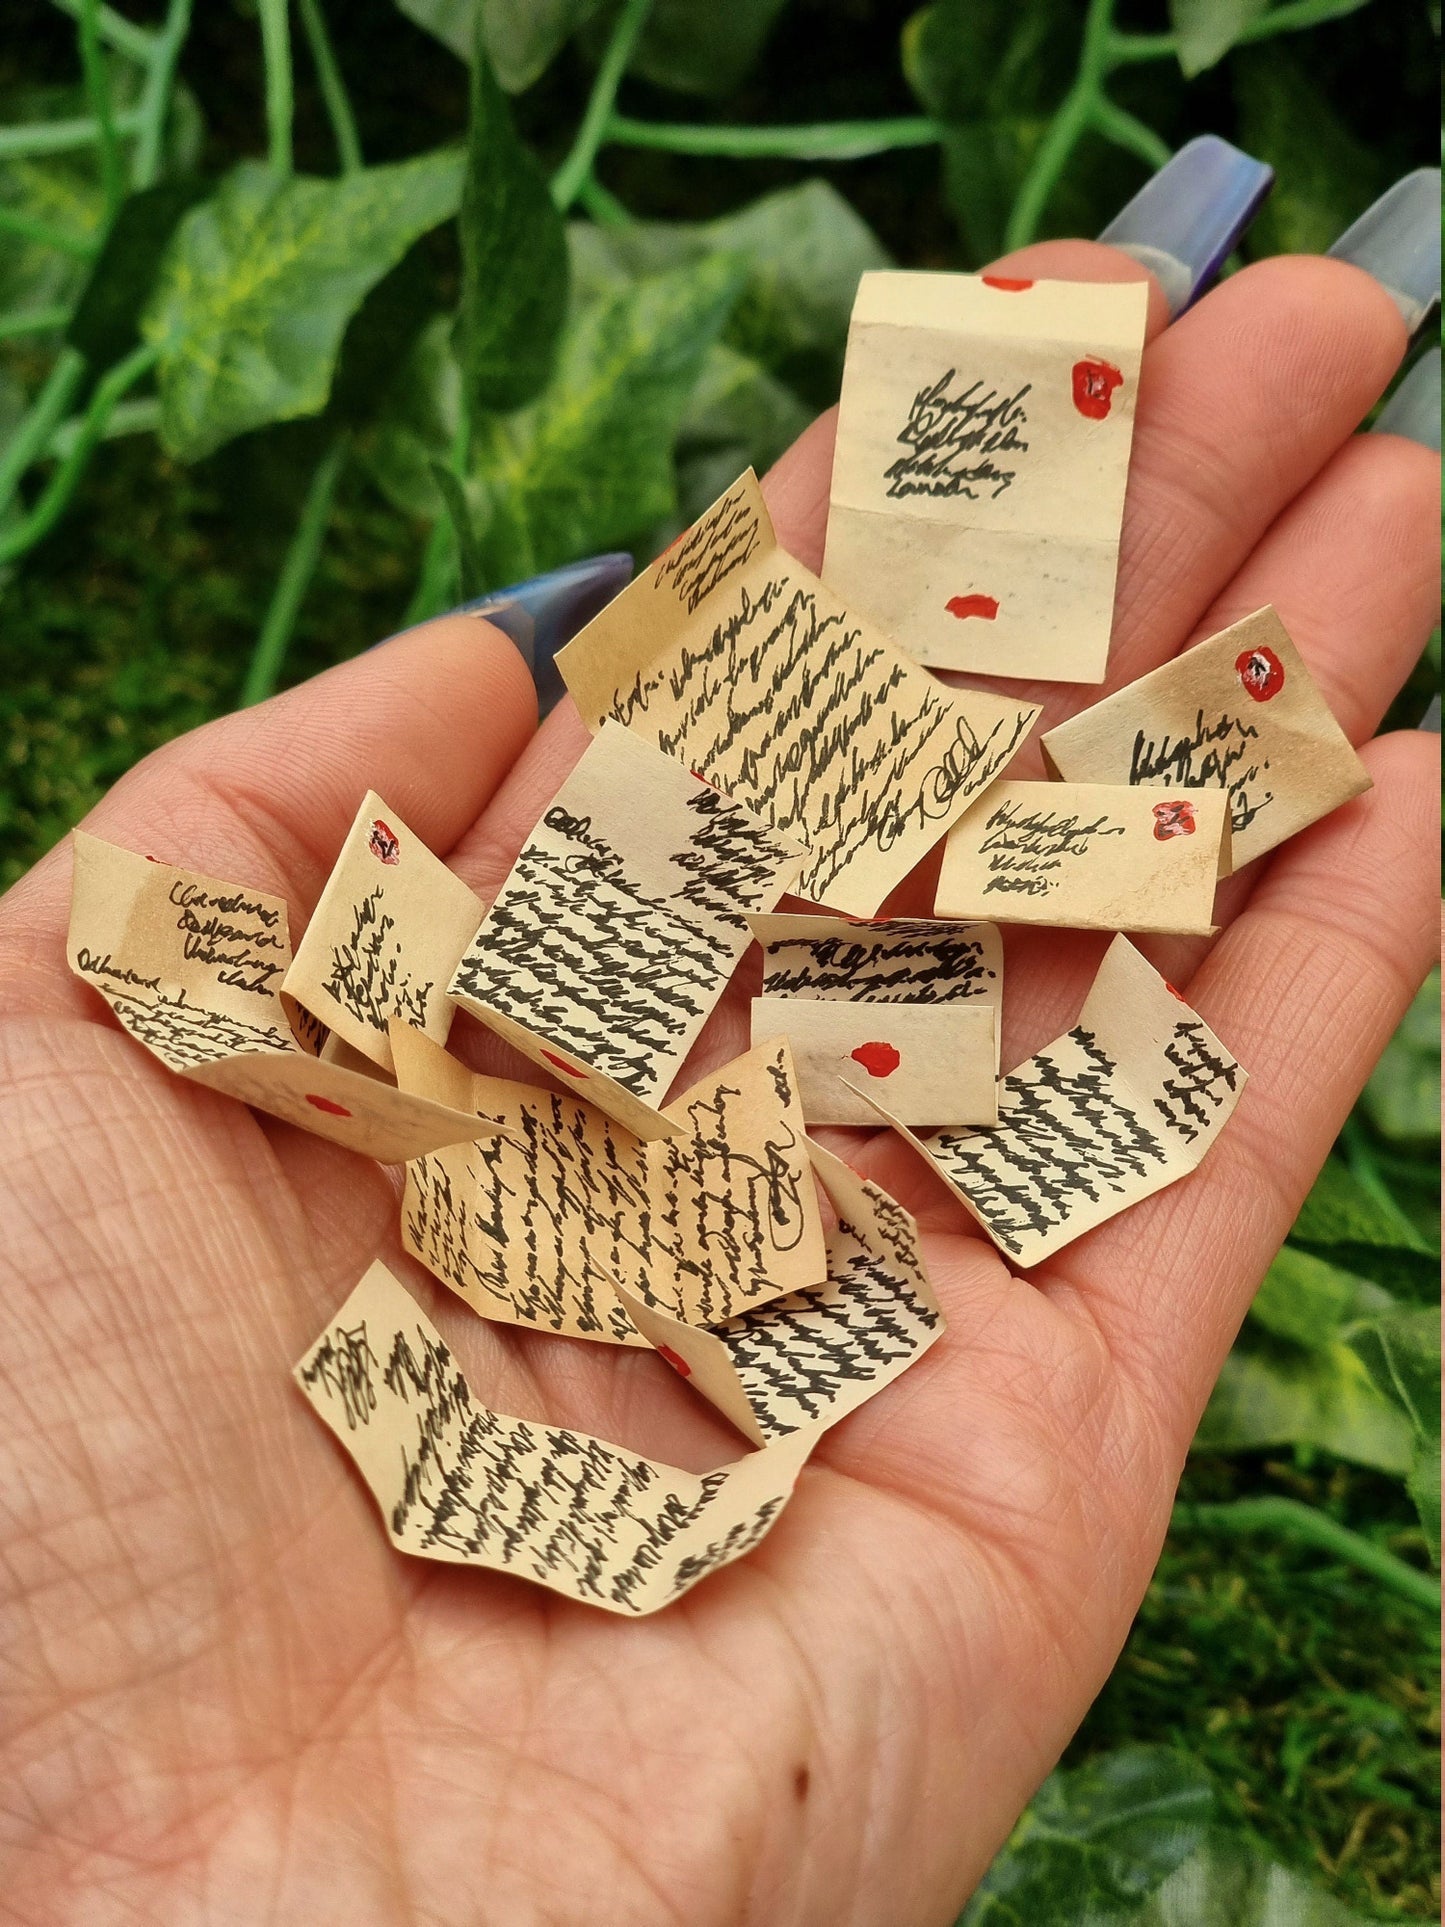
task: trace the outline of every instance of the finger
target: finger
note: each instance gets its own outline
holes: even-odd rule
[[[452,616],[416,628],[254,709],[238,712],[175,740],[136,765],[85,819],[85,827],[100,836],[159,858],[284,896],[299,925],[313,904],[366,789],[378,790],[423,841],[444,851],[476,819],[535,730],[536,710],[530,675],[513,645],[484,621]],[[27,1008],[48,1007],[73,995],[62,947],[69,902],[69,844],[55,850],[13,888],[0,907],[0,967]]]
[[[1049,1269],[1048,1291],[1099,1327],[1117,1362],[1183,1449],[1257,1284],[1286,1234],[1356,1097],[1437,953],[1438,911],[1433,843],[1439,796],[1438,744],[1411,731],[1379,739],[1364,752],[1377,787],[1281,849],[1269,864],[1247,909],[1216,945],[1191,986],[1190,1000],[1250,1073],[1237,1109],[1199,1169],[1188,1178],[1081,1239]]]

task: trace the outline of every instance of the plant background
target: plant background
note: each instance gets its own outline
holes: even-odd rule
[[[475,592],[610,546],[649,556],[749,460],[762,468],[835,393],[853,284],[867,265],[971,267],[1032,234],[1095,232],[1171,149],[1199,131],[1222,132],[1274,164],[1280,180],[1243,253],[1321,249],[1396,175],[1437,158],[1439,7],[1399,0],[1012,0],[938,0],[916,12],[861,0],[349,0],[327,24],[318,1],[135,0],[123,16],[92,0],[9,0],[0,84],[0,885],[23,872],[135,758],[168,737]],[[970,1927],[1345,1927],[1359,1919],[1438,1918],[1438,980],[1416,1001],[1263,1288],[1200,1430],[1162,1563],[1111,1682],[963,1917]],[[1439,677],[1439,631],[1392,720],[1414,723]]]

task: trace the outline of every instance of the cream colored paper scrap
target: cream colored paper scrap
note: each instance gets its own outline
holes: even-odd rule
[[[919,919],[880,920],[864,925],[826,917],[756,916],[749,920],[764,949],[763,994],[751,1007],[754,1038],[786,1033],[792,1048],[808,1123],[868,1124],[876,1118],[872,1106],[851,1087],[859,1079],[902,1121],[920,1126],[995,1123],[999,1008],[1002,989],[1002,946],[997,929],[988,924]]]
[[[455,1009],[445,993],[447,984],[482,915],[483,904],[375,792],[366,794],[284,979],[282,992],[328,1026],[333,1036],[389,1072],[392,1067],[387,1034],[388,1019],[397,1017],[444,1045]]]
[[[1230,866],[1227,798],[1222,788],[1180,789],[1164,794],[1127,786],[1013,781],[1005,778],[988,790],[949,833],[935,902],[940,914],[961,917],[997,916],[1003,922],[1120,931],[1210,935],[1216,881]]]
[[[633,732],[607,721],[538,823],[459,963],[449,988],[453,998],[548,1071],[576,1083],[577,1092],[643,1138],[660,1137],[677,1127],[656,1109],[751,940],[745,913],[772,907],[795,878],[805,853],[797,839],[781,834]]]
[[[619,1285],[618,1294],[635,1324],[671,1366],[758,1446],[793,1433],[819,1434],[855,1410],[912,1365],[942,1334],[945,1322],[920,1261],[916,1221],[887,1193],[817,1144],[809,1146],[819,1176],[839,1216],[828,1240],[828,1279],[822,1289],[792,1295],[748,1311],[711,1330],[686,1324]]]
[[[789,1498],[814,1439],[799,1432],[710,1473],[698,1475],[642,1458],[581,1432],[497,1413],[480,1404],[441,1335],[384,1265],[375,1263],[294,1370],[306,1400],[346,1450],[374,1497],[393,1546],[418,1557],[512,1574],[579,1602],[625,1616],[644,1616],[672,1602],[703,1578],[753,1549]]]
[[[935,666],[995,675],[1097,683],[1105,676],[1147,300],[1146,284],[1082,284],[955,274],[877,271],[862,276],[852,316],[842,384],[823,577],[846,601],[874,616],[916,660]]]
[[[1232,830],[1231,867],[1236,870],[1371,787],[1371,778],[1327,706],[1274,609],[1268,606],[1176,657],[1043,737],[1046,762],[1064,781],[1145,785],[1157,788],[1224,786],[1229,792]]]
[[[621,1345],[644,1343],[616,1299],[614,1281],[691,1323],[717,1323],[753,1304],[821,1284],[827,1274],[825,1239],[791,1059],[782,1040],[761,1046],[698,1083],[668,1106],[677,1134],[646,1144],[581,1098],[476,1075],[420,1035],[392,1027],[401,1087],[504,1120],[510,1139],[419,1158],[408,1169],[401,1216],[404,1247],[485,1318]]]
[[[798,895],[850,914],[871,915],[1021,747],[1038,708],[999,695],[948,690],[779,547],[755,476],[750,469],[671,548],[604,609],[556,659],[589,728],[613,716],[807,846],[810,856],[795,886]]]
[[[73,833],[75,865],[68,953],[71,970],[98,990],[125,1029],[174,1072],[382,1162],[400,1162],[446,1145],[493,1136],[502,1128],[492,1119],[400,1091],[370,1075],[316,1057],[317,1034],[304,1050],[293,1035],[279,993],[292,957],[284,902],[240,885],[170,867],[78,831]]]
[[[1108,950],[1075,1026],[1002,1080],[998,1128],[916,1137],[879,1105],[875,1106],[930,1162],[994,1241],[1022,1267],[1034,1266],[1107,1219],[1196,1169],[1233,1111],[1247,1076],[1228,1050],[1123,935]]]

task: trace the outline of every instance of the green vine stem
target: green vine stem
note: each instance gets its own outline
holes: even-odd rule
[[[591,171],[596,155],[614,125],[613,108],[617,92],[651,8],[652,0],[626,0],[608,41],[585,111],[571,150],[556,172],[551,187],[557,208],[565,212],[573,203]]]
[[[268,163],[273,173],[284,180],[293,172],[293,125],[294,103],[288,0],[257,0],[263,52],[265,83],[265,108],[268,136]]]
[[[946,132],[935,120],[922,116],[790,126],[741,126],[658,123],[613,114],[607,126],[607,138],[615,144],[692,155],[832,161],[859,159],[900,148],[937,144]]]
[[[0,454],[0,516],[6,510],[28,466],[46,448],[57,425],[65,416],[86,373],[86,358],[78,349],[68,346],[63,349],[35,400]]]
[[[150,186],[159,178],[167,123],[179,57],[187,36],[191,20],[192,0],[170,0],[166,18],[154,47],[138,109],[140,123],[132,167],[133,185],[139,190]]]
[[[63,306],[41,307],[0,315],[0,340],[15,339],[29,334],[54,331],[66,327],[70,318],[70,310]]]
[[[124,172],[115,120],[109,73],[100,37],[98,0],[80,0],[78,36],[83,78],[87,100],[99,130],[99,161],[106,227],[113,221],[125,191]]]
[[[80,117],[70,119],[0,127],[0,161],[37,158],[78,150],[97,143],[101,137],[101,128],[94,118]],[[129,110],[116,116],[114,123],[117,133],[123,136],[133,135],[141,125],[138,110]]]
[[[158,397],[148,396],[117,404],[102,427],[100,439],[105,442],[132,435],[157,432],[162,416]],[[83,417],[71,417],[56,428],[42,457],[62,461],[67,458],[84,430]]]
[[[1260,1532],[1322,1551],[1343,1560],[1438,1617],[1442,1601],[1440,1582],[1363,1536],[1343,1526],[1327,1514],[1299,1501],[1279,1495],[1218,1504],[1176,1505],[1173,1522],[1175,1527],[1227,1536]]]
[[[154,55],[156,38],[152,30],[137,25],[107,5],[97,7],[97,23],[101,39],[116,50],[142,65],[148,64]],[[79,20],[81,13],[81,0],[52,0],[52,4],[71,17]]]
[[[52,223],[20,212],[0,203],[0,230],[82,260],[91,260],[98,251],[99,244],[96,239],[61,228]]]
[[[337,150],[342,172],[348,174],[361,171],[364,161],[355,118],[335,56],[320,0],[299,0],[299,10]]]
[[[252,706],[273,694],[305,596],[314,576],[350,442],[345,432],[332,443],[313,475],[251,659],[240,696],[240,707]]]

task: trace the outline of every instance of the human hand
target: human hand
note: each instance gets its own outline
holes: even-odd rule
[[[479,1324],[399,1253],[396,1176],[166,1074],[65,970],[69,853],[56,850],[0,904],[0,1142],[7,1293],[0,1516],[6,1571],[6,1901],[16,1920],[434,1921],[943,1924],[981,1871],[1109,1671],[1152,1570],[1193,1426],[1252,1292],[1433,951],[1435,744],[1406,734],[1363,750],[1377,787],[1224,888],[1216,943],[1144,945],[1252,1073],[1236,1114],[1199,1172],[1073,1244],[1057,1263],[1015,1278],[916,1159],[889,1137],[854,1136],[849,1156],[918,1213],[948,1334],[898,1385],[826,1436],[764,1545],[652,1620],[626,1624],[500,1577],[407,1561],[390,1550],[361,1485],[297,1396],[286,1371],[376,1256],[411,1284],[483,1396],[697,1468],[736,1456],[739,1442],[653,1359]],[[1272,599],[1351,739],[1367,742],[1432,621],[1435,461],[1398,437],[1350,438],[1404,352],[1403,324],[1375,282],[1342,263],[1290,258],[1245,269],[1164,333],[1158,299],[1140,396],[1109,689]],[[443,618],[270,703],[178,740],[121,781],[87,822],[108,839],[284,895],[301,923],[368,785],[483,894],[493,890],[585,740],[569,705],[534,736],[528,680],[510,645],[477,620]],[[1073,1019],[1103,940],[1069,933],[1010,931],[1004,1062],[1016,1063]],[[781,463],[767,486],[782,542],[816,567],[827,500],[830,425],[825,418]],[[1047,243],[1010,258],[1006,271],[1069,278],[1137,276],[1133,263],[1087,243]],[[708,1032],[694,1073],[744,1047],[746,995],[735,993]],[[1047,688],[1045,728],[1104,692]],[[487,1042],[459,1023],[456,1047],[489,1062]]]

